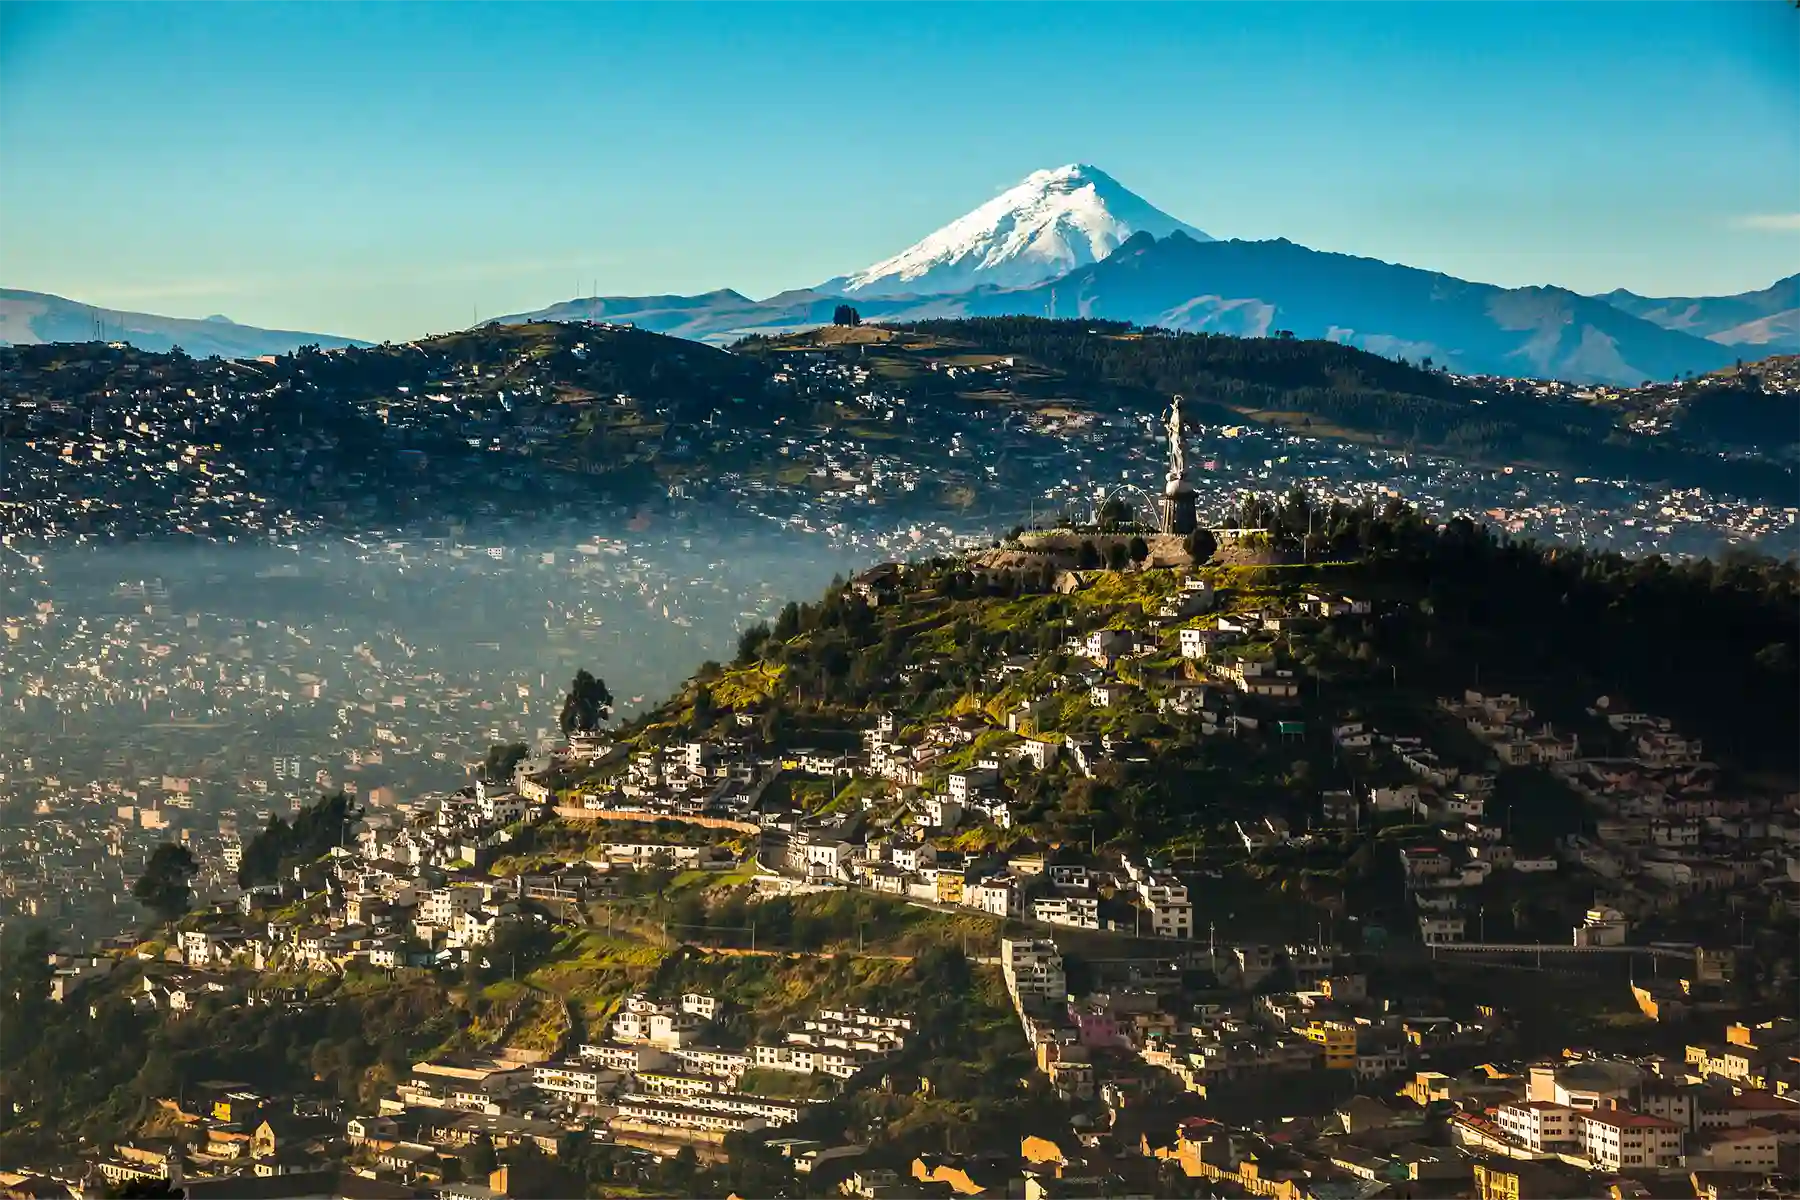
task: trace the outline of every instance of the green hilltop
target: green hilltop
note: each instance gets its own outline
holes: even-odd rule
[[[1194,934],[1181,952],[1133,922],[1130,897],[1103,892],[1100,929],[1056,929],[1074,995],[1090,988],[1096,965],[1127,951],[1166,959],[1212,941],[1295,942],[1330,933],[1390,987],[1421,987],[1473,1006],[1492,994],[1403,953],[1417,946],[1397,853],[1437,835],[1412,809],[1349,818],[1333,798],[1407,785],[1397,748],[1426,743],[1482,784],[1486,814],[1521,855],[1549,855],[1570,834],[1595,834],[1593,813],[1544,765],[1498,765],[1453,708],[1471,690],[1524,698],[1547,739],[1578,737],[1584,755],[1624,748],[1607,712],[1654,713],[1706,745],[1723,789],[1742,796],[1792,793],[1791,732],[1800,721],[1792,563],[1631,560],[1509,541],[1465,520],[1437,526],[1404,506],[1348,508],[1293,495],[1245,506],[1246,532],[1190,541],[1172,566],[1129,548],[1147,532],[1121,528],[1022,530],[966,557],[877,566],[744,632],[731,662],[705,664],[674,697],[612,731],[613,753],[540,774],[563,814],[518,824],[489,876],[512,879],[591,860],[604,840],[725,848],[728,870],[655,864],[620,873],[619,887],[575,905],[536,904],[458,968],[234,970],[178,1020],[135,1002],[168,976],[162,956],[176,932],[249,928],[236,912],[191,913],[141,946],[75,1004],[51,1004],[45,944],[7,929],[0,999],[0,1154],[41,1159],[93,1141],[178,1131],[181,1095],[208,1080],[231,1079],[272,1094],[322,1093],[367,1112],[425,1057],[566,1052],[602,1033],[628,996],[718,995],[730,1005],[718,1033],[736,1046],[765,1040],[825,1006],[861,1005],[914,1018],[906,1049],[849,1080],[752,1071],[753,1090],[825,1101],[783,1132],[827,1142],[864,1138],[883,1162],[924,1151],[973,1150],[1066,1122],[1070,1111],[1037,1071],[993,956],[999,939],[1042,924],[840,884],[806,894],[759,889],[776,838],[743,822],[714,828],[639,815],[605,828],[567,806],[615,788],[632,758],[686,743],[748,739],[785,767],[761,795],[763,813],[854,835],[929,842],[944,862],[1044,873],[1047,865],[1132,859],[1178,870],[1193,902]],[[597,1194],[764,1194],[792,1175],[735,1134],[712,1169],[679,1155],[651,1167],[614,1144],[570,1143],[567,1186]],[[1505,871],[1469,891],[1493,934],[1517,941],[1560,940],[1593,902],[1595,878],[1574,868],[1519,884]],[[323,846],[345,813],[331,797],[287,826],[273,827],[246,866],[251,881],[299,872],[300,893],[254,919],[303,926],[325,905]],[[1519,1053],[1631,1035],[1603,996],[1549,980],[1507,1004]],[[909,822],[950,777],[996,761],[998,806],[929,828]],[[1698,896],[1640,921],[1637,936],[1695,939],[1729,919],[1723,900]],[[859,753],[881,721],[914,764],[904,779],[864,769],[847,782],[815,760]],[[1743,983],[1756,1002],[1774,1003],[1796,965],[1784,923],[1752,932],[1767,970]],[[1208,972],[1185,967],[1181,990],[1217,988]],[[1085,566],[1114,543],[1126,548],[1120,566]],[[1359,750],[1357,731],[1390,738],[1392,751]],[[1030,745],[1058,749],[1040,765],[1020,761]]]

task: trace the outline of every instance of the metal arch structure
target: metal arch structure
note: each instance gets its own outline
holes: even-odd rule
[[[1132,493],[1139,499],[1149,519],[1142,523],[1148,528],[1160,530],[1160,511],[1156,500],[1142,487],[1129,483],[1121,483],[1114,486],[1100,493],[1092,514],[1090,524],[1096,527],[1100,525],[1103,511],[1110,502],[1124,493]]]

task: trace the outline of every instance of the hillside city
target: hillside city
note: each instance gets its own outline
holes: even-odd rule
[[[177,1181],[190,1196],[249,1194],[252,1180],[370,1195],[561,1195],[583,1185],[798,1195],[1714,1196],[1791,1193],[1800,1149],[1800,1032],[1791,1015],[1800,901],[1800,796],[1740,715],[1635,711],[1536,677],[1522,659],[1487,684],[1457,641],[1452,592],[1420,597],[1392,571],[1348,559],[1345,538],[1459,538],[1390,506],[1391,534],[1343,505],[1245,504],[1253,529],[1168,533],[1116,505],[1094,525],[1017,531],[984,550],[863,570],[745,634],[731,663],[710,663],[667,702],[618,719],[605,683],[577,673],[546,736],[493,746],[461,788],[330,796],[266,826],[168,802],[184,781],[162,780],[154,808],[120,805],[70,874],[98,871],[125,887],[128,838],[147,832],[187,856],[167,937],[128,932],[46,958],[47,1004],[240,1036],[234,1018],[306,1023],[321,1005],[429,1004],[369,1059],[311,1056],[311,1078],[233,1058],[238,1074],[161,1094],[143,1071],[131,1082],[154,1114],[132,1134],[42,1159],[11,1186],[37,1189]],[[55,840],[39,827],[7,870],[14,894]],[[1728,757],[1691,724],[1737,723]],[[1168,808],[1195,787],[1211,796],[1199,822]]]
[[[429,385],[400,384],[358,403],[357,416],[398,440],[391,465],[404,483],[360,469],[338,476],[340,442],[369,432],[338,414],[334,431],[310,435],[290,404],[321,390],[332,354],[211,363],[140,354],[120,344],[37,349],[40,366],[8,375],[20,389],[0,451],[17,499],[3,501],[9,606],[0,623],[12,669],[0,682],[0,803],[29,817],[0,830],[0,855],[13,864],[0,905],[80,935],[111,935],[134,918],[123,886],[167,832],[196,819],[250,829],[325,790],[436,790],[463,778],[474,738],[548,737],[556,678],[597,657],[651,695],[792,591],[874,560],[945,552],[980,541],[1007,523],[1091,515],[1104,494],[1141,507],[1162,466],[1154,413],[1063,404],[922,408],[918,385],[896,386],[851,343],[799,343],[776,352],[768,422],[630,442],[657,469],[655,490],[631,500],[582,492],[569,470],[573,428],[667,429],[691,415],[692,396],[567,395],[566,372],[631,330],[570,326],[557,341],[398,348],[405,361],[428,361]],[[1794,539],[1800,508],[1521,467],[1486,470],[1423,454],[1316,438],[1275,425],[1198,422],[1186,433],[1198,509],[1230,523],[1248,495],[1300,488],[1347,505],[1400,499],[1443,518],[1468,514],[1516,536],[1641,552],[1708,553],[1723,545],[1775,548]],[[1481,388],[1669,416],[1721,381],[1710,377],[1633,391],[1482,378]],[[1030,370],[1014,356],[937,355],[922,365],[958,396],[1023,387]],[[131,558],[115,549],[136,528],[184,533],[200,552]],[[442,496],[477,496],[470,510],[421,526],[384,507],[396,491],[436,513]],[[1800,390],[1792,359],[1763,363],[1760,385],[1772,399]],[[300,422],[278,452],[241,439],[246,418],[262,429]],[[783,432],[822,396],[856,416]],[[876,434],[915,426],[947,440],[925,446]],[[765,569],[774,561],[806,565],[788,582]],[[218,380],[201,390],[181,383],[197,372]],[[743,471],[700,471],[700,463],[739,463]],[[216,586],[182,585],[197,570]]]
[[[1794,4],[1063,5],[245,4],[12,4],[0,19],[0,1200],[1800,1200],[1800,280]]]
[[[249,362],[141,355],[123,344],[12,349],[3,370],[13,390],[1,460],[0,547],[27,563],[47,548],[154,532],[211,541],[293,541],[353,527],[359,540],[448,535],[476,524],[501,543],[521,524],[592,520],[653,505],[669,519],[705,520],[722,514],[838,537],[977,535],[1012,521],[1094,510],[1096,490],[1124,484],[1154,487],[1153,414],[1064,404],[949,404],[922,400],[918,385],[862,365],[844,344],[780,346],[756,420],[706,418],[691,434],[671,434],[694,416],[694,395],[606,393],[568,368],[594,364],[620,338],[643,354],[629,328],[589,324],[550,347],[408,345],[415,357],[368,367],[370,382],[348,385],[349,411],[333,407],[332,361],[377,351],[332,351]],[[1275,423],[1199,421],[1192,430],[1196,486],[1208,511],[1227,515],[1240,494],[1300,487],[1350,503],[1392,495],[1444,516],[1480,515],[1519,535],[1639,553],[1708,553],[1725,546],[1793,547],[1800,509],[1758,497],[1516,466],[1487,470],[1427,452],[1320,438]],[[1637,434],[1654,440],[1675,414],[1733,379],[1722,376],[1634,390],[1470,377],[1471,393],[1620,411]],[[960,398],[1003,395],[1038,375],[1014,356],[939,354],[922,358],[929,386]],[[1777,358],[1759,366],[1759,386],[1772,404],[1800,391],[1800,360]],[[752,386],[729,362],[709,391]],[[614,492],[590,488],[599,451]],[[381,385],[401,371],[424,370],[417,383]],[[275,448],[257,438],[280,428],[293,433]],[[353,447],[373,441],[378,454],[346,460]],[[1793,447],[1771,436],[1765,453],[1781,455]]]

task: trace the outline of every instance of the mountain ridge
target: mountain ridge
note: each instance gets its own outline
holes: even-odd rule
[[[97,320],[109,340],[126,341],[143,350],[165,352],[178,345],[193,356],[248,357],[289,353],[303,345],[317,345],[322,348],[369,347],[372,342],[336,335],[245,326],[219,314],[200,319],[180,318],[93,306],[50,293],[0,287],[0,345],[28,345],[95,340]]]
[[[1800,272],[1776,281],[1767,288],[1724,296],[1702,297],[1646,297],[1621,288],[1593,297],[1660,326],[1692,334],[1728,346],[1756,346],[1768,353],[1800,352]]]
[[[1254,338],[1289,329],[1299,336],[1342,340],[1383,356],[1431,360],[1461,373],[1545,377],[1627,386],[1728,367],[1738,354],[1733,348],[1646,320],[1605,301],[1552,285],[1510,289],[1370,258],[1316,250],[1285,239],[1197,241],[1178,232],[1161,239],[1137,232],[1105,258],[1030,288],[981,287],[935,296],[848,296],[811,289],[781,293],[766,300],[708,303],[696,296],[674,306],[656,297],[634,307],[630,298],[610,298],[602,307],[576,300],[497,321],[608,319],[722,345],[751,334],[780,334],[829,323],[840,303],[852,303],[864,320],[887,323],[946,318],[1054,314]]]
[[[1073,164],[1037,173],[897,254],[860,271],[753,302],[734,292],[696,297],[571,301],[498,320],[610,319],[723,345],[749,335],[779,335],[828,323],[845,300],[867,321],[883,323],[1014,315],[1078,316],[1189,331],[1264,338],[1278,331],[1348,343],[1385,356],[1431,361],[1465,374],[1543,377],[1626,386],[1722,369],[1749,344],[1771,354],[1800,346],[1800,300],[1795,278],[1741,296],[1658,301],[1621,291],[1594,298],[1554,285],[1507,288],[1373,258],[1316,250],[1282,238],[1268,240],[1216,239],[1154,207],[1096,167]],[[1709,323],[1695,327],[1680,314],[1705,306]]]
[[[1729,349],[1679,331],[1665,329],[1603,302],[1551,286],[1508,289],[1371,258],[1315,250],[1287,240],[1197,242],[1178,234],[1161,240],[1136,235],[1106,259],[1073,272],[1054,283],[1060,300],[1077,306],[1073,313],[1188,331],[1265,337],[1276,330],[1349,343],[1384,356],[1433,360],[1461,373],[1537,376],[1626,384],[1725,367],[1734,359]],[[1050,284],[1008,297],[1023,312],[1049,299]]]

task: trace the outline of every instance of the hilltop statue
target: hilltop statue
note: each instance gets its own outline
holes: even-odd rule
[[[1161,506],[1162,533],[1185,537],[1195,529],[1197,522],[1195,493],[1185,474],[1184,428],[1181,409],[1182,395],[1176,394],[1166,417],[1165,427],[1168,437],[1168,473]]]
[[[1176,393],[1167,415],[1165,425],[1169,440],[1169,464],[1167,482],[1172,485],[1185,480],[1185,450],[1183,442],[1183,427],[1181,410],[1182,396]]]

